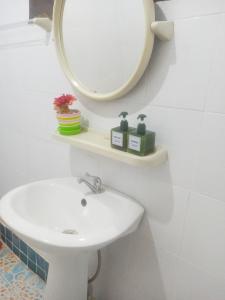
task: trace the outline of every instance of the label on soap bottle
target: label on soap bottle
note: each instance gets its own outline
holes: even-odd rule
[[[134,150],[140,152],[141,144],[141,138],[133,135],[129,135],[129,139],[128,146],[129,149]]]
[[[112,144],[120,147],[123,147],[123,134],[119,132],[112,131]]]

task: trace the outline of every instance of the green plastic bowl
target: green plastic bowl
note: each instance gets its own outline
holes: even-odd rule
[[[58,127],[58,132],[62,135],[75,135],[80,133],[81,132],[81,128],[80,127],[78,128],[68,130],[68,128],[65,129],[65,128]]]
[[[67,126],[65,127],[60,125],[59,128],[64,131],[79,130],[80,130],[80,125],[78,126],[69,126],[71,127]]]

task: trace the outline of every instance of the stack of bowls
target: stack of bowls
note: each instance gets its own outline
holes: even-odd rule
[[[80,115],[80,111],[76,110],[77,111],[74,111],[69,114],[62,114],[58,113],[57,116],[57,117],[59,124],[58,130],[60,134],[65,135],[74,135],[79,134],[81,130],[80,121],[81,117]]]

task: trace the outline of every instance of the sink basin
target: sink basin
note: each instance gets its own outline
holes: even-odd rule
[[[87,300],[88,256],[93,250],[97,250],[130,233],[135,231],[143,215],[144,210],[140,205],[130,198],[111,189],[106,187],[102,193],[96,194],[92,192],[85,184],[79,184],[76,178],[64,178],[60,179],[53,179],[31,183],[17,188],[5,195],[0,202],[0,216],[5,225],[12,229],[18,236],[29,244],[50,262],[45,300],[60,300],[64,299],[68,300],[72,299],[83,300]]]

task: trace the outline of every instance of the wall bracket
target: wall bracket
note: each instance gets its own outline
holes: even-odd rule
[[[52,28],[52,22],[49,18],[45,17],[39,17],[31,19],[28,22],[28,24],[35,24],[42,28],[47,32],[51,32]]]
[[[156,21],[151,24],[151,29],[159,39],[163,41],[167,41],[171,40],[174,34],[174,22],[172,21]]]

